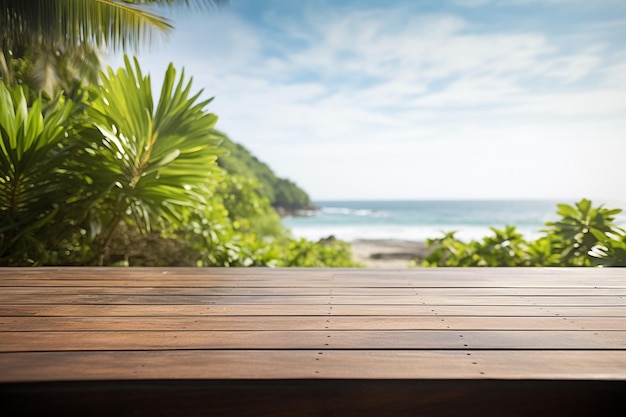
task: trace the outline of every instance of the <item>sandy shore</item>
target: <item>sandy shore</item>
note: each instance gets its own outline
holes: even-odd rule
[[[423,258],[429,252],[424,242],[393,240],[358,240],[351,243],[355,261],[363,264],[370,268],[403,268],[407,267],[409,263],[417,257]]]

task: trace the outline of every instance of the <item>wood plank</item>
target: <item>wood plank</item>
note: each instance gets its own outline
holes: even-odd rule
[[[223,285],[237,286],[254,282],[256,286],[273,287],[277,286],[286,287],[296,283],[300,286],[319,287],[348,287],[352,286],[401,287],[418,285],[424,287],[455,287],[468,286],[469,281],[475,287],[585,287],[625,288],[626,284],[623,275],[611,270],[594,271],[594,279],[591,283],[584,272],[573,269],[543,269],[487,268],[464,269],[462,273],[453,269],[422,269],[395,271],[378,271],[374,277],[365,270],[265,270],[257,268],[243,270],[199,269],[173,269],[143,268],[130,274],[128,269],[120,268],[43,268],[36,271],[18,272],[10,269],[0,271],[0,285],[18,285],[19,278],[30,277],[39,281],[39,285],[65,285],[74,280],[85,286],[94,285],[93,276],[106,277],[100,281],[108,281],[109,285],[137,286],[146,283],[150,285],[171,286],[176,282],[180,285],[218,286]],[[95,285],[108,285],[100,282]],[[36,284],[32,282],[26,285]]]
[[[572,379],[575,373],[578,379],[587,379],[622,380],[626,379],[626,354],[622,351],[550,351],[505,350],[501,351],[458,351],[468,359],[473,368],[469,369],[463,367],[465,363],[448,363],[449,357],[441,355],[439,362],[430,365],[433,375],[442,374],[451,375],[443,369],[452,366],[451,373],[458,372],[464,375],[459,378],[528,379],[546,379],[563,380]],[[353,366],[361,365],[367,378],[406,378],[414,372],[421,372],[413,367],[426,366],[418,359],[423,352],[429,356],[432,352],[400,351],[389,352],[383,351],[324,351],[323,365],[328,367],[323,376],[335,378],[347,378],[354,373]],[[572,364],[576,364],[577,370],[572,370]],[[409,369],[402,371],[403,365]],[[462,370],[453,368],[458,365]],[[470,371],[470,375],[463,373]],[[594,357],[595,352],[598,356]]]
[[[247,281],[192,279],[187,278],[183,279],[161,280],[156,279],[148,280],[121,279],[117,280],[103,279],[99,277],[79,280],[61,279],[50,280],[46,279],[0,279],[0,287],[30,286],[35,287],[65,287],[69,286],[82,287],[100,286],[105,287],[159,287],[163,288],[178,287],[198,287],[211,288],[222,287],[291,288],[355,288],[462,288],[467,287],[467,282],[445,280],[420,281],[410,280],[386,280],[382,281],[366,280],[341,280],[333,282],[319,281],[311,281],[297,282],[293,280],[251,282]],[[539,280],[529,279],[512,282],[508,281],[487,281],[473,282],[470,288],[570,288],[593,289],[598,288],[622,290],[626,288],[626,284],[623,280],[597,281],[580,280],[555,283]]]
[[[425,278],[437,277],[441,279],[462,279],[472,281],[510,279],[534,279],[535,277],[555,279],[588,278],[591,273],[595,278],[613,278],[624,279],[624,273],[617,268],[597,268],[590,272],[590,268],[566,267],[539,267],[535,268],[515,267],[464,267],[462,268],[424,268],[378,269],[373,274],[371,269],[356,268],[340,269],[334,270],[333,278],[370,276],[375,275],[381,278],[392,277],[421,276]],[[316,269],[321,273],[329,270]]]
[[[8,268],[3,268],[0,272],[0,285],[21,280],[34,280],[46,285],[75,281],[83,282],[91,280],[95,277],[109,282],[133,280],[136,284],[157,281],[167,283],[168,281],[193,282],[203,285],[230,283],[235,286],[248,282],[263,286],[298,284],[316,286],[374,285],[379,286],[381,280],[389,286],[404,286],[419,285],[429,287],[459,287],[471,285],[481,287],[529,286],[554,287],[596,287],[608,286],[625,288],[625,277],[616,270],[606,269],[593,271],[593,283],[588,280],[588,273],[576,268],[464,268],[461,272],[455,268],[427,269],[421,268],[391,271],[377,270],[375,274],[363,269],[278,269],[249,268],[233,269],[207,268],[143,268],[131,270],[123,268],[39,268],[26,271]]]
[[[382,281],[368,281],[364,280],[352,281],[343,280],[330,283],[321,281],[296,282],[292,280],[255,282],[245,281],[194,279],[152,280],[113,280],[98,278],[75,280],[59,279],[55,280],[35,279],[0,279],[0,287],[30,286],[35,287],[90,287],[94,286],[109,287],[147,287],[174,288],[178,287],[225,288],[249,287],[262,288],[312,288],[316,289],[357,288],[465,288],[464,283],[456,281],[426,281],[414,282],[406,280]],[[562,288],[577,289],[626,289],[626,283],[613,280],[609,282],[603,281],[596,281],[592,283],[582,280],[563,283],[553,283],[542,281],[529,280],[513,282],[475,282],[470,288],[540,288],[555,289]]]
[[[425,330],[403,331],[338,331],[329,329],[324,331],[125,331],[73,332],[69,331],[47,332],[3,332],[0,352],[86,350],[164,350],[187,349],[377,349],[387,350],[408,349],[539,349],[545,350],[564,349],[584,349],[605,350],[626,349],[626,331],[552,331],[548,332],[530,331],[453,331],[449,330],[429,331]]]
[[[251,315],[276,316],[326,316],[330,315],[351,316],[470,316],[477,317],[481,316],[492,317],[500,316],[545,317],[626,317],[626,306],[612,307],[596,306],[578,307],[556,306],[547,307],[535,306],[439,306],[417,305],[273,305],[219,305],[70,305],[0,305],[0,317],[39,316],[73,316],[94,317],[98,316],[159,317],[184,316],[247,316]]]
[[[0,353],[0,382],[116,380],[187,379],[225,380],[230,379],[403,379],[450,379],[571,380],[626,380],[626,354],[622,351],[462,351],[366,351],[313,350],[309,351],[261,350],[236,351],[230,350],[184,350],[180,351],[150,351],[142,352],[120,351],[15,353]]]
[[[213,316],[208,319],[204,316],[156,317],[105,317],[0,317],[0,331],[69,331],[73,330],[92,331],[107,331],[148,330],[152,331],[191,330],[374,330],[622,330],[626,330],[626,322],[625,318],[607,317],[590,318],[582,317],[571,318],[553,317],[426,317],[394,316],[383,317],[374,316]]]
[[[0,269],[0,415],[18,415],[26,409],[36,415],[186,415],[219,415],[258,416],[260,403],[264,413],[283,416],[354,415],[485,415],[598,415],[612,415],[609,405],[626,404],[626,301],[626,272],[622,269],[503,268],[386,270],[322,269],[70,268]]]
[[[507,296],[421,296],[417,295],[403,296],[337,296],[333,295],[325,296],[284,296],[264,295],[242,296],[171,295],[167,294],[155,295],[113,295],[91,294],[68,295],[48,294],[32,294],[26,295],[2,293],[0,297],[0,304],[25,305],[33,304],[46,305],[78,304],[91,305],[103,304],[112,305],[160,305],[211,304],[232,305],[240,304],[269,305],[277,304],[288,305],[297,304],[324,305],[328,304],[339,305],[423,305],[444,306],[453,305],[476,306],[521,306],[525,305],[546,306],[626,306],[626,298],[619,296]]]
[[[50,286],[38,287],[18,286],[4,286],[2,294],[31,295],[46,295],[50,294],[67,295],[99,294],[106,295],[191,295],[218,296],[230,295],[237,296],[336,296],[362,296],[366,295],[383,297],[392,296],[410,296],[414,295],[425,296],[536,296],[626,296],[626,288],[516,288],[493,288],[489,287],[475,288],[424,288],[402,287],[396,288],[378,287],[374,288],[362,287],[319,288],[294,286],[288,287],[183,287],[151,287],[147,286],[131,287],[116,286],[110,287]]]
[[[491,268],[425,268],[403,269],[377,269],[372,273],[372,269],[358,268],[224,268],[164,267],[121,268],[113,267],[40,267],[23,269],[11,268],[0,268],[0,277],[20,275],[39,276],[75,276],[106,275],[112,277],[127,276],[131,274],[138,277],[158,275],[167,276],[205,276],[242,277],[248,279],[268,277],[293,277],[297,278],[316,277],[330,278],[367,276],[394,277],[421,276],[425,278],[441,277],[474,280],[484,278],[494,279],[507,278],[519,278],[526,279],[530,276],[550,277],[556,279],[574,277],[589,277],[589,268],[546,267],[542,268],[525,268],[513,267]],[[614,277],[623,278],[623,272],[618,269],[610,268],[592,270],[594,277]]]

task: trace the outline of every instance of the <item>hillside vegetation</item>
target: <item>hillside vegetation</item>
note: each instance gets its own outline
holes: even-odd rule
[[[256,179],[259,185],[254,191],[261,197],[267,198],[270,203],[279,214],[297,213],[298,211],[315,209],[308,194],[294,183],[288,179],[277,177],[269,166],[261,161],[243,146],[234,142],[221,132],[223,139],[221,147],[229,152],[218,157],[218,165],[231,174]]]

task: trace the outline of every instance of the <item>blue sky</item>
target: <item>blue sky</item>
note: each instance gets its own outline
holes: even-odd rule
[[[279,174],[298,183],[315,199],[409,199],[542,198],[626,200],[626,1],[540,0],[344,1],[231,0],[229,7],[204,13],[177,10],[170,14],[176,31],[138,55],[143,68],[158,82],[170,61],[194,77],[195,87],[216,98],[209,109],[220,117],[217,128],[248,148]],[[121,62],[119,57],[110,59],[113,66]]]

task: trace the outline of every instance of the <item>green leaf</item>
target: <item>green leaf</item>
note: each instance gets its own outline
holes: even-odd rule
[[[215,162],[221,151],[216,146],[222,139],[211,129],[217,118],[205,110],[206,101],[199,101],[199,94],[191,95],[191,80],[186,80],[183,73],[177,80],[173,65],[169,66],[165,76],[159,100],[155,106],[149,76],[143,75],[136,59],[132,62],[125,56],[125,67],[115,72],[111,69],[102,74],[102,84],[95,93],[96,98],[88,112],[89,119],[101,134],[100,138],[88,137],[89,146],[95,147],[89,155],[92,159],[90,177],[103,182],[100,186],[110,190],[107,199],[112,210],[119,213],[125,213],[125,206],[133,207],[132,218],[144,229],[149,230],[151,224],[160,221],[175,221],[171,206],[191,206],[204,203],[205,199],[198,190],[214,181],[217,168]],[[122,188],[110,186],[114,181],[122,184]]]
[[[561,216],[566,216],[570,217],[575,218],[579,216],[579,213],[577,209],[569,205],[565,204],[557,204],[558,209],[557,214]]]

